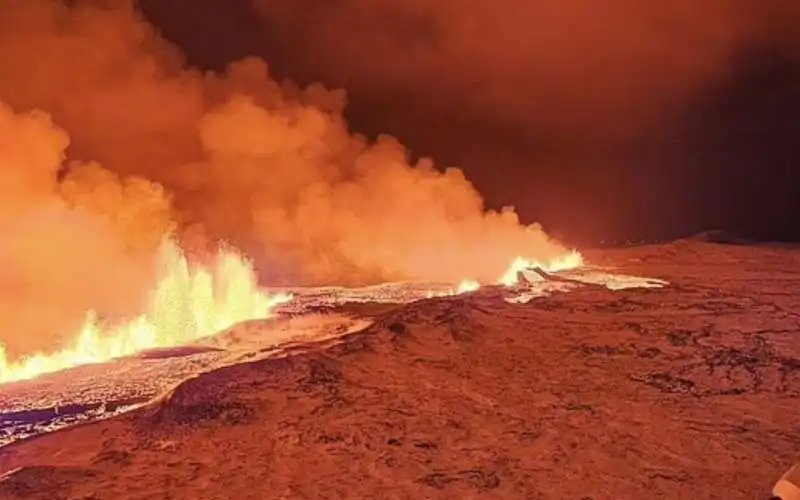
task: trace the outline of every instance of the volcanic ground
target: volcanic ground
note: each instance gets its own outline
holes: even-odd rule
[[[335,289],[297,290],[298,300],[286,305],[275,319],[239,325],[195,346],[156,351],[104,365],[89,366],[0,387],[4,447],[0,449],[0,498],[63,499],[373,499],[505,498],[514,499],[768,498],[771,485],[800,456],[800,339],[800,249],[681,241],[669,244],[590,253],[586,258],[595,267],[510,289],[489,286],[470,294],[426,298],[432,285],[395,284],[356,290]],[[618,277],[614,275],[645,276],[655,280]]]

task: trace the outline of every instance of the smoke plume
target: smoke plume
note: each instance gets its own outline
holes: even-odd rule
[[[2,339],[14,350],[38,349],[60,343],[90,308],[109,316],[135,313],[153,281],[153,253],[160,239],[169,232],[198,254],[224,239],[245,251],[272,281],[351,284],[393,279],[458,280],[466,277],[495,280],[516,254],[547,260],[565,251],[535,226],[523,228],[511,208],[498,213],[484,211],[481,197],[456,167],[439,172],[428,159],[411,166],[403,146],[387,135],[372,143],[349,131],[342,115],[346,94],[316,84],[304,89],[272,80],[265,61],[253,58],[234,63],[222,74],[204,74],[185,67],[178,52],[155,34],[127,2],[64,2],[53,0],[0,0],[0,103],[0,258],[0,309],[7,320]]]
[[[54,125],[48,115],[37,110],[16,114],[0,102],[0,263],[0,312],[4,325],[2,339],[12,355],[24,351],[50,348],[68,340],[76,332],[88,310],[96,309],[109,318],[130,316],[139,312],[146,289],[152,285],[152,250],[169,225],[169,218],[158,218],[168,204],[158,187],[142,179],[131,178],[125,181],[94,164],[74,164],[65,178],[59,183],[58,176],[69,140],[67,133]]]

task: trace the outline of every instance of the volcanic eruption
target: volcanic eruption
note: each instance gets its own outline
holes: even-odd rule
[[[460,292],[498,281],[515,259],[557,268],[580,266],[581,256],[548,237],[539,225],[523,226],[512,207],[487,211],[478,193],[457,167],[438,169],[427,158],[412,164],[402,144],[385,135],[373,142],[349,131],[343,117],[346,94],[317,84],[303,88],[271,79],[266,62],[253,58],[234,63],[222,74],[205,74],[185,67],[174,49],[141,20],[132,5],[123,1],[111,7],[85,1],[68,5],[54,0],[5,3],[0,26],[0,56],[5,76],[0,83],[0,220],[3,229],[0,309],[5,315],[0,381],[16,380],[83,363],[98,362],[150,348],[192,341],[247,319],[269,316],[270,305],[287,297],[264,294],[256,283],[355,285],[399,280],[449,282]],[[217,253],[221,245],[235,250]]]
[[[796,402],[800,395],[797,299],[800,282],[798,249],[715,244],[694,240],[591,251],[585,255],[550,238],[539,225],[524,225],[512,207],[490,210],[461,169],[422,158],[390,136],[359,136],[345,122],[345,91],[278,81],[265,61],[251,56],[212,73],[195,69],[137,12],[133,0],[0,0],[0,313],[4,321],[0,341],[0,498],[474,498],[753,498],[797,456]],[[688,1],[653,3],[615,0],[590,8],[580,2],[459,3],[255,1],[246,4],[284,14],[282,30],[309,46],[326,82],[336,82],[340,48],[364,76],[344,83],[356,93],[365,80],[437,91],[455,102],[459,89],[475,94],[454,122],[500,114],[480,125],[511,136],[503,147],[535,137],[533,148],[547,158],[551,139],[582,158],[596,156],[609,165],[631,134],[649,136],[652,116],[674,112],[682,97],[723,72],[734,44],[791,25],[792,1],[766,2],[770,19],[761,23],[760,7],[720,0],[698,9]],[[571,216],[593,203],[564,194],[527,147],[506,152],[530,169],[530,182],[516,182],[517,200],[537,200],[541,192],[575,235],[583,226]],[[569,174],[564,180],[602,191],[606,205],[646,195],[624,181],[590,161],[592,175]],[[461,140],[464,165],[485,158]],[[399,48],[379,43],[384,33],[413,43]],[[365,32],[372,45],[339,35],[343,31]],[[192,11],[179,16],[202,35]],[[319,4],[319,22],[304,8]],[[186,2],[200,10],[215,2]],[[457,127],[443,119],[432,128]],[[634,214],[650,223],[655,213]],[[452,59],[453,72],[437,62]]]

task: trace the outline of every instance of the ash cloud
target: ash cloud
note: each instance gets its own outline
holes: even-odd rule
[[[515,254],[549,260],[566,250],[536,226],[522,227],[512,209],[486,213],[480,196],[458,168],[437,171],[428,159],[410,166],[403,146],[387,135],[372,143],[350,132],[342,116],[346,94],[317,84],[304,88],[272,80],[265,61],[253,58],[234,63],[222,74],[203,73],[186,68],[178,51],[156,35],[128,2],[63,2],[52,0],[0,0],[0,103],[0,254],[5,265],[0,273],[0,309],[8,319],[1,338],[15,352],[48,348],[63,342],[89,308],[111,317],[135,313],[153,283],[153,255],[159,239],[172,230],[185,247],[199,255],[223,239],[244,250],[271,279],[305,283],[355,284],[394,279],[458,280],[467,277],[491,280],[499,276]]]

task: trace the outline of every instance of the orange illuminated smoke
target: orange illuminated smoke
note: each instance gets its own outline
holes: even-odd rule
[[[168,240],[161,247],[162,274],[145,313],[127,323],[111,327],[104,327],[93,312],[88,313],[84,325],[72,345],[60,351],[49,353],[38,353],[13,363],[9,362],[4,345],[0,344],[0,382],[22,380],[80,365],[104,362],[116,358],[131,355],[147,349],[180,345],[217,333],[245,320],[267,318],[275,305],[291,300],[291,296],[283,294],[269,295],[259,290],[251,263],[231,250],[220,250],[211,269],[190,265],[178,246]]]

